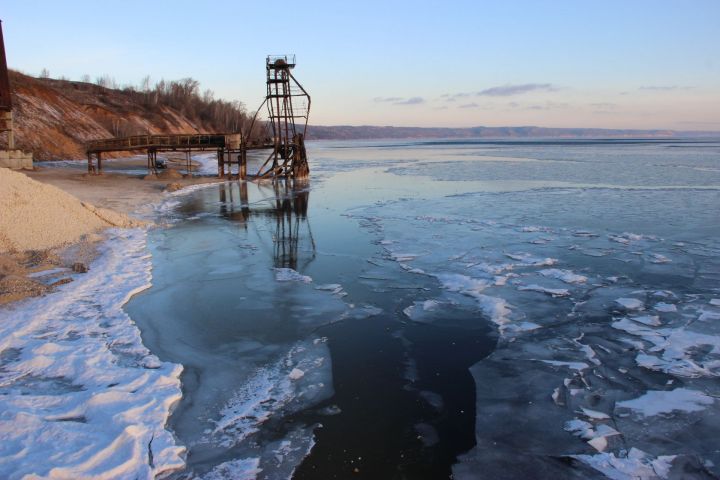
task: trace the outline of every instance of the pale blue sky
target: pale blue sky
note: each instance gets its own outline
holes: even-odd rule
[[[250,110],[257,108],[264,94],[264,59],[267,53],[296,53],[298,62],[295,74],[313,96],[311,123],[427,126],[524,125],[543,126],[720,130],[720,0],[530,1],[446,1],[348,2],[124,1],[120,2],[4,0],[1,13],[9,66],[36,75],[45,67],[53,77],[109,74],[122,83],[137,83],[148,73],[153,80],[193,77],[221,97],[243,101]]]

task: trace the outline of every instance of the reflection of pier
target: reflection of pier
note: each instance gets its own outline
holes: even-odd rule
[[[242,180],[247,178],[247,154],[248,150],[267,149],[273,150],[256,174],[255,178],[306,178],[309,172],[304,140],[309,116],[310,97],[290,72],[295,66],[295,55],[268,56],[266,60],[266,96],[261,107],[267,105],[268,113],[268,126],[272,131],[272,137],[261,139],[251,139],[260,109],[256,112],[247,133],[212,133],[141,135],[90,141],[86,146],[89,173],[102,173],[102,154],[112,152],[147,152],[148,170],[155,173],[162,166],[157,159],[158,152],[182,152],[186,154],[186,170],[190,173],[190,153],[201,151],[217,151],[218,177],[236,177]],[[234,164],[238,166],[235,173],[231,170]]]
[[[250,202],[247,182],[218,184],[221,216],[239,223],[246,229],[251,226],[257,229],[259,224],[250,221],[253,216],[257,220],[265,220],[269,224],[272,235],[274,267],[291,268],[297,271],[299,262],[302,269],[315,258],[315,244],[307,217],[309,198],[309,187],[306,182],[283,180],[268,184],[251,184],[263,198]]]

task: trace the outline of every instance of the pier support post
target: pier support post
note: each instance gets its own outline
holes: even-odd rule
[[[218,148],[217,152],[218,170],[218,176],[219,178],[223,178],[225,173],[224,162],[224,152]]]
[[[239,165],[239,176],[240,180],[245,180],[247,176],[247,161],[246,150],[242,149],[238,157]]]

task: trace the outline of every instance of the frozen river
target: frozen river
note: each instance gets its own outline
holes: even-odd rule
[[[144,345],[163,362],[182,364],[182,396],[167,427],[187,449],[187,468],[176,478],[450,478],[692,478],[720,476],[720,300],[720,143],[709,141],[484,141],[320,142],[310,145],[311,180],[296,186],[228,182],[168,199],[159,216],[170,225],[147,234],[152,260],[152,287],[134,297],[124,309],[140,328]]]

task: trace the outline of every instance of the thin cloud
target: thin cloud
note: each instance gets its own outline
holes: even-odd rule
[[[519,95],[531,92],[553,92],[559,90],[559,88],[549,83],[540,84],[536,83],[525,84],[513,85],[509,84],[502,86],[493,87],[477,92],[477,96],[508,96]]]
[[[526,108],[529,110],[548,110],[565,109],[569,107],[569,103],[547,102],[545,104],[541,105],[538,104],[530,105]]]
[[[377,103],[390,103],[393,105],[415,105],[424,103],[425,99],[422,97],[412,97],[408,98],[402,97],[376,97],[372,100]]]
[[[618,105],[614,103],[606,102],[600,102],[598,103],[594,103],[588,104],[591,106],[600,109],[605,109],[607,110],[616,108]]]
[[[661,91],[666,91],[685,90],[689,90],[695,87],[687,86],[669,85],[667,86],[640,86],[638,90]]]
[[[473,102],[473,103],[464,104],[457,107],[460,108],[476,108],[480,106],[478,104]]]
[[[475,95],[475,93],[469,92],[458,92],[460,93],[448,94],[444,94],[439,97],[446,102],[455,102],[457,99],[462,98],[470,97],[474,95]]]
[[[412,98],[402,99],[394,102],[393,105],[415,105],[424,103],[425,101],[423,97],[410,97]]]
[[[402,97],[375,97],[373,100],[378,103],[392,103],[404,100]]]

